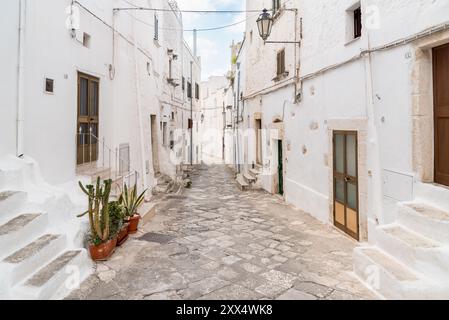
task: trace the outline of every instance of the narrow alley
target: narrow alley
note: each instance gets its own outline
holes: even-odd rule
[[[358,244],[331,227],[320,223],[310,216],[284,204],[282,200],[263,191],[242,192],[237,188],[233,173],[226,166],[201,167],[194,172],[192,188],[186,189],[181,196],[168,196],[154,218],[113,255],[109,261],[97,264],[95,273],[84,282],[79,290],[73,292],[67,299],[209,299],[213,300],[238,299],[297,299],[301,300],[320,299],[371,299],[375,298],[352,274],[352,250]]]

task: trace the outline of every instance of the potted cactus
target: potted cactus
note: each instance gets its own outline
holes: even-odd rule
[[[144,195],[147,190],[145,190],[139,195],[137,195],[137,184],[135,184],[133,188],[129,189],[125,183],[124,190],[119,199],[119,203],[123,205],[125,210],[126,220],[129,224],[128,231],[129,234],[133,234],[137,232],[138,228],[139,220],[140,222],[141,216],[137,212],[138,207],[141,205],[144,200]]]
[[[80,188],[88,197],[88,210],[77,217],[81,217],[87,214],[89,218],[90,230],[90,243],[89,250],[92,260],[99,261],[107,260],[111,255],[116,247],[117,239],[117,234],[111,231],[109,207],[109,199],[112,182],[112,180],[105,180],[103,184],[100,181],[99,176],[97,179],[96,185],[88,185],[84,186],[80,181],[79,184]]]

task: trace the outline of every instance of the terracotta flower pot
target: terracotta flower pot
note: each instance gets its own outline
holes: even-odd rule
[[[138,225],[141,218],[142,217],[138,214],[133,215],[135,216],[130,217],[128,223],[129,221],[128,234],[134,234],[136,233],[138,229]]]
[[[104,261],[108,259],[111,256],[115,249],[117,242],[117,237],[99,245],[95,245],[91,244],[89,247],[89,249],[92,260],[97,261]]]
[[[125,223],[119,233],[117,237],[117,246],[121,246],[122,245],[126,242],[129,237],[128,232],[129,224],[127,223]]]

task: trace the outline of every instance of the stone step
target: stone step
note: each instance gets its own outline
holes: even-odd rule
[[[449,286],[445,283],[439,283],[431,281],[400,263],[396,259],[375,247],[359,247],[354,250],[353,260],[354,262],[354,271],[365,285],[387,299],[394,299],[398,300],[409,299],[413,300],[420,299],[447,299],[449,296]]]
[[[260,173],[261,172],[257,169],[251,168],[248,170],[248,173],[252,175],[255,178],[257,178]]]
[[[22,247],[43,233],[48,223],[48,218],[47,214],[37,213],[26,213],[15,217],[4,224],[0,226],[0,242],[2,245],[2,249],[0,252],[0,260]]]
[[[35,273],[14,289],[14,293],[22,299],[46,300],[51,299],[61,299],[65,297],[83,281],[85,280],[90,273],[93,265],[89,258],[85,248],[79,250],[65,251]]]
[[[236,181],[239,188],[243,191],[248,190],[250,186],[249,185],[245,180],[242,174],[238,174],[237,177]]]
[[[3,273],[8,275],[6,280],[11,286],[19,282],[53,259],[59,252],[61,252],[66,244],[66,237],[63,235],[47,234],[42,236],[8,256],[2,262],[7,272]]]
[[[0,191],[0,221],[9,218],[13,214],[18,211],[19,208],[24,205],[27,195],[25,192],[19,191],[5,191]]]
[[[423,203],[416,202],[416,203],[399,204],[398,213],[398,222],[405,226],[441,243],[449,244],[449,212],[445,211]]]
[[[378,247],[397,259],[399,261],[410,268],[425,275],[428,278],[437,281],[449,281],[449,275],[447,271],[449,267],[449,253],[448,248],[433,240],[429,239],[402,226],[397,224],[393,224],[377,228],[374,232],[374,238]]]
[[[243,172],[243,176],[246,182],[251,185],[252,184],[256,182],[257,178],[250,174],[245,172],[244,174]]]
[[[449,212],[449,187],[444,186],[435,184],[425,183],[416,183],[414,188],[415,200],[418,202],[425,203],[439,208],[444,211]]]

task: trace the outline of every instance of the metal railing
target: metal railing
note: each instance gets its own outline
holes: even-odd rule
[[[92,175],[99,174],[99,177],[104,171],[108,171],[109,173],[106,179],[112,179],[114,186],[120,188],[120,192],[123,188],[125,183],[129,186],[133,186],[134,184],[138,184],[139,172],[131,167],[131,163],[128,155],[128,159],[124,159],[120,154],[119,148],[112,149],[105,143],[105,138],[99,139],[93,132],[92,128],[90,128],[88,133],[83,133],[81,127],[76,135],[77,147],[77,163],[81,174]],[[87,167],[86,168],[84,173],[83,166]],[[91,170],[97,170],[96,172]]]

